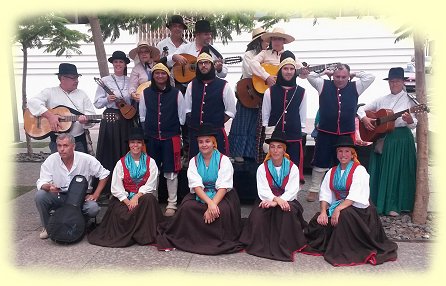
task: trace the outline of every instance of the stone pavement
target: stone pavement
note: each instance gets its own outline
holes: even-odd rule
[[[44,240],[39,239],[39,233],[41,229],[37,211],[34,202],[35,189],[7,203],[7,207],[13,210],[15,221],[12,225],[12,240],[14,244],[14,251],[10,263],[19,270],[42,270],[63,269],[64,278],[74,278],[78,276],[79,271],[90,273],[101,273],[109,277],[107,270],[115,270],[145,274],[163,270],[174,271],[182,275],[191,274],[208,275],[229,273],[238,277],[247,277],[261,279],[280,277],[304,278],[312,274],[368,274],[379,273],[403,275],[428,273],[432,266],[434,250],[436,243],[422,242],[397,242],[399,247],[397,261],[385,263],[377,266],[365,265],[350,267],[333,267],[320,257],[299,254],[295,254],[295,262],[283,262],[270,260],[249,255],[243,252],[229,255],[209,256],[188,253],[177,250],[169,252],[161,252],[152,246],[133,246],[121,249],[105,248],[89,244],[85,237],[80,243],[67,246],[59,245],[48,239]],[[16,163],[16,185],[34,186],[39,175],[40,163]],[[304,209],[304,219],[309,220],[318,209],[318,203],[309,203],[304,200],[306,192],[300,192],[298,198]],[[248,217],[252,205],[242,205],[242,217]],[[99,217],[103,216],[106,208],[102,209]]]

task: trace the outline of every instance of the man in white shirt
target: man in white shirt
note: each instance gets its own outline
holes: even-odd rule
[[[66,198],[71,180],[77,175],[81,175],[85,177],[90,185],[92,177],[98,178],[99,182],[95,191],[89,194],[85,198],[85,202],[83,205],[83,213],[90,217],[95,217],[98,213],[100,209],[96,201],[101,193],[108,179],[110,171],[104,168],[97,159],[90,155],[75,151],[75,140],[73,136],[64,132],[56,138],[57,152],[49,156],[41,166],[40,176],[37,182],[37,192],[35,198],[36,206],[40,216],[41,222],[44,228],[40,235],[41,239],[49,238],[46,229],[50,215],[50,211],[62,206]]]
[[[173,54],[175,53],[177,49],[184,45],[189,43],[183,37],[184,30],[188,27],[184,24],[183,19],[180,15],[172,15],[169,21],[166,25],[170,32],[170,36],[160,41],[156,46],[159,50],[161,54],[161,57],[166,57],[171,56],[170,59],[171,59]],[[172,64],[167,67],[172,68]],[[172,59],[170,62],[172,63]]]
[[[37,116],[41,116],[48,119],[52,132],[58,132],[61,128],[59,120],[62,116],[53,113],[49,110],[61,105],[72,109],[78,113],[88,115],[95,115],[95,110],[93,105],[87,94],[83,91],[77,88],[79,82],[78,78],[82,74],[78,74],[76,65],[62,62],[59,66],[58,78],[60,81],[60,86],[45,89],[36,96],[28,100],[28,108],[32,115]],[[86,153],[88,152],[85,130],[93,125],[88,123],[86,116],[80,115],[77,122],[73,122],[72,126],[69,132],[75,139],[76,145],[75,150]],[[49,147],[52,153],[57,152],[56,141],[56,134],[50,134],[51,140]]]

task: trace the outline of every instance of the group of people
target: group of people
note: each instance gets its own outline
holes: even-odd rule
[[[93,184],[83,209],[88,216],[95,217],[100,209],[96,202],[101,194],[111,194],[109,205],[101,224],[88,235],[89,243],[111,247],[122,247],[137,243],[142,245],[154,244],[161,250],[178,249],[191,252],[211,255],[241,251],[261,257],[292,262],[295,252],[323,255],[333,265],[377,264],[396,259],[396,244],[388,240],[381,226],[378,214],[397,215],[402,211],[412,211],[415,187],[415,147],[411,129],[416,127],[416,118],[408,111],[396,120],[396,131],[385,135],[382,151],[371,154],[370,175],[357,159],[355,148],[355,119],[359,118],[367,130],[374,131],[376,119],[367,117],[366,111],[388,108],[397,111],[414,106],[404,90],[402,68],[391,68],[388,75],[390,94],[358,109],[358,97],[374,82],[375,76],[364,72],[352,72],[346,63],[318,74],[310,72],[284,45],[295,40],[280,27],[269,32],[256,27],[243,58],[242,78],[259,77],[267,86],[259,107],[255,108],[243,106],[224,77],[228,74],[221,55],[210,43],[212,39],[211,25],[206,19],[195,22],[195,40],[189,43],[182,38],[185,25],[181,16],[173,15],[167,24],[172,35],[153,47],[143,40],[128,54],[136,63],[129,78],[126,71],[130,60],[123,51],[115,51],[109,59],[115,72],[101,80],[112,92],[98,86],[94,102],[95,108],[105,108],[99,134],[96,158],[83,153],[88,151],[85,132],[92,124],[81,114],[68,133],[57,136],[60,116],[50,111],[61,104],[86,115],[94,114],[94,108],[87,95],[77,88],[79,74],[75,65],[64,63],[59,65],[60,86],[43,90],[39,95],[29,100],[28,107],[32,115],[46,117],[52,130],[50,148],[53,153],[43,164],[37,186],[36,203],[44,229],[39,237],[48,238],[46,227],[50,211],[61,205],[73,175],[84,175]],[[311,201],[320,200],[320,211],[308,224],[302,217],[303,208],[296,199],[304,180],[302,134],[306,120],[306,91],[297,82],[297,77],[307,80],[319,93],[319,115],[311,185],[306,200]],[[240,163],[248,158],[258,161],[257,178],[258,198],[246,223],[242,225],[239,199],[233,187],[233,168],[229,155]],[[176,81],[172,66],[188,64],[185,53],[196,57],[195,77],[187,84]],[[182,160],[186,162],[190,192],[177,207],[178,174],[182,168]],[[160,172],[166,180],[168,195],[166,210],[163,215],[156,199]],[[121,103],[134,108],[139,112],[131,119],[122,115]],[[223,124],[233,117],[229,139]],[[269,74],[264,63],[276,66],[277,72]]]

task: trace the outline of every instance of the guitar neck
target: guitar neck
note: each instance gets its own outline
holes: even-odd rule
[[[81,115],[70,115],[68,116],[63,116],[63,118],[59,120],[61,121],[64,122],[73,122],[78,121],[78,120]],[[88,120],[102,119],[102,115],[84,115],[87,119]]]
[[[311,72],[311,71],[324,70],[325,70],[327,66],[326,64],[323,64],[319,65],[311,66],[307,67],[303,67],[297,70],[297,74],[300,74],[301,71],[305,69],[306,69]]]

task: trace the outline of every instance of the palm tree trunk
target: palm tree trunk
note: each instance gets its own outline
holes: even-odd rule
[[[417,116],[418,121],[416,133],[417,147],[417,161],[416,184],[416,188],[414,208],[412,216],[412,221],[417,224],[425,224],[427,219],[427,209],[429,200],[428,155],[428,118],[426,113],[419,113]],[[425,37],[418,33],[414,33],[413,37],[414,43],[416,70],[416,94],[417,100],[421,103],[427,103],[425,83],[424,45],[425,41]]]
[[[27,107],[27,95],[26,91],[27,75],[27,47],[24,45],[22,45],[23,57],[22,78],[22,109],[23,113],[24,113]],[[28,156],[32,156],[33,152],[33,150],[31,144],[31,139],[25,132],[26,136],[26,144],[27,152]]]
[[[89,21],[91,28],[96,54],[96,55],[101,78],[102,77],[109,75],[109,71],[108,66],[105,49],[100,24],[98,17],[96,15],[92,15],[87,17]]]

